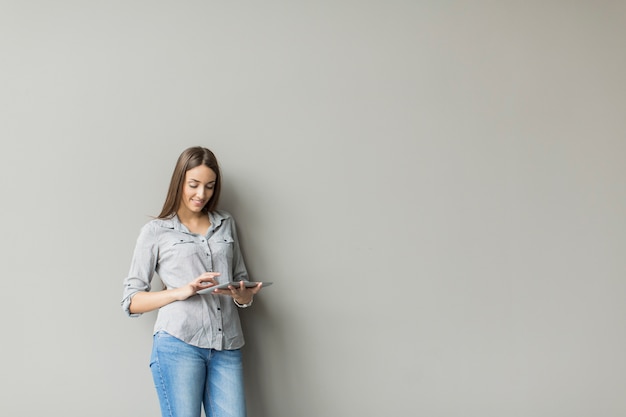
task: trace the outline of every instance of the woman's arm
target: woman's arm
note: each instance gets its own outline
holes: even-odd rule
[[[216,276],[221,274],[214,272],[206,272],[198,277],[188,284],[182,287],[157,291],[139,291],[132,296],[129,308],[131,314],[140,314],[155,310],[176,301],[182,301],[196,294],[199,290],[208,288],[217,284]]]

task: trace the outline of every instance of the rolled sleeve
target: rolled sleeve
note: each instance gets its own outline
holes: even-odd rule
[[[123,293],[121,305],[124,312],[130,317],[136,317],[141,316],[141,313],[130,313],[130,307],[132,298],[137,292],[144,291],[150,291],[151,287],[151,282],[157,267],[158,251],[158,246],[156,236],[153,225],[148,222],[141,230],[137,239],[128,275],[123,282]]]

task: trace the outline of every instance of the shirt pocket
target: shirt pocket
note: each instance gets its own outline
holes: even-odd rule
[[[194,256],[198,256],[201,252],[200,249],[199,244],[192,239],[177,239],[167,243],[169,243],[169,249],[174,257],[179,258],[185,258]]]
[[[234,238],[230,235],[222,234],[224,235],[217,236],[210,241],[212,254],[214,258],[219,257],[223,259],[226,258],[229,262],[233,259],[234,245]]]

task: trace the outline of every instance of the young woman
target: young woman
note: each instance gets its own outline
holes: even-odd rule
[[[192,147],[184,151],[179,157],[172,176],[166,200],[159,216],[143,226],[138,237],[128,276],[124,281],[122,307],[129,316],[135,317],[158,308],[158,313],[154,329],[153,346],[150,364],[163,417],[199,417],[203,406],[207,417],[246,417],[246,411],[242,375],[241,347],[245,344],[237,310],[252,305],[253,296],[260,291],[262,284],[247,289],[244,285],[199,292],[221,283],[247,280],[248,276],[237,238],[234,220],[230,214],[216,209],[221,187],[220,172],[217,160],[211,151],[202,147]],[[166,288],[159,291],[151,291],[151,281],[156,272]]]

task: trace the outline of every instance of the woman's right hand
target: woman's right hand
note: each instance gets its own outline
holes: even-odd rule
[[[209,288],[218,284],[216,277],[221,274],[218,272],[205,272],[186,285],[177,289],[177,300],[182,301],[196,294],[198,291]]]

